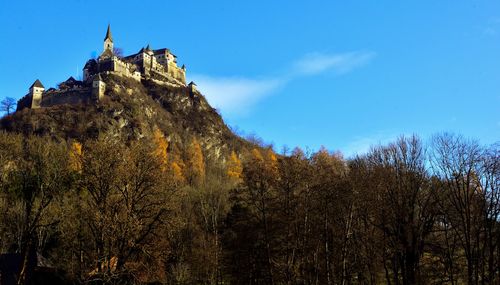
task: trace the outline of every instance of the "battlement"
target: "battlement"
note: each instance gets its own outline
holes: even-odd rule
[[[146,80],[153,80],[167,83],[176,86],[186,86],[186,70],[185,66],[177,67],[177,57],[167,48],[152,50],[149,45],[140,49],[137,53],[123,57],[116,54],[114,50],[114,44],[109,24],[103,44],[104,49],[100,56],[96,59],[91,59],[87,61],[83,69],[83,80],[79,81],[72,77],[58,85],[58,89],[51,88],[46,91],[40,81],[36,80],[30,88],[29,93],[19,100],[17,106],[17,111],[26,108],[36,108],[45,107],[62,104],[74,104],[93,101],[102,99],[106,87],[100,75],[102,73],[111,73],[120,76],[130,78],[137,81]]]
[[[149,45],[140,49],[137,53],[121,57],[115,54],[113,49],[114,45],[109,25],[104,42],[104,50],[97,60],[93,59],[87,61],[83,70],[84,77],[84,81],[96,74],[102,72],[112,72],[118,75],[132,78],[136,80],[154,78],[158,80],[163,80],[185,86],[186,84],[185,74],[186,70],[185,66],[177,67],[177,58],[168,48],[163,48],[155,50],[151,49]]]
[[[25,108],[29,108],[33,109],[65,104],[71,104],[88,103],[95,100],[98,96],[91,83],[82,82],[71,77],[59,84],[57,89],[53,88],[45,89],[39,80],[35,81],[28,93],[19,100],[17,104],[17,110],[21,110]],[[39,86],[36,86],[37,82],[40,83]]]

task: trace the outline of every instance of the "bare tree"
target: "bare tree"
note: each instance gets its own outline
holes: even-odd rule
[[[485,186],[483,162],[484,158],[484,151],[478,142],[450,134],[444,134],[433,137],[432,165],[434,169],[434,173],[443,183],[442,189],[443,193],[440,205],[447,222],[458,239],[459,244],[465,255],[467,269],[466,274],[468,284],[478,284],[483,278],[483,264],[482,253],[485,248],[484,240],[485,226],[485,213],[487,213],[487,199],[489,199]]]
[[[486,263],[483,267],[486,271],[483,278],[488,283],[497,283],[500,279],[500,272],[497,270],[500,266],[500,262],[498,254],[500,244],[500,240],[499,236],[500,232],[500,226],[498,222],[500,217],[500,143],[496,143],[485,150],[481,167],[483,171],[481,178],[480,176],[482,189],[481,193],[485,202],[485,208],[483,213],[483,217],[485,228],[485,245],[482,258]]]
[[[113,54],[118,57],[121,58],[124,56],[123,53],[123,49],[118,47],[114,47],[116,48],[113,48]]]
[[[424,252],[424,241],[431,232],[434,221],[434,216],[432,195],[428,186],[427,171],[425,165],[425,150],[419,138],[414,136],[409,138],[402,138],[388,146],[375,148],[366,156],[369,177],[364,178],[370,181],[370,188],[363,190],[372,207],[373,223],[381,232],[384,238],[385,249],[384,264],[387,273],[392,270],[392,277],[394,284],[420,284],[420,260]],[[389,277],[386,283],[390,283]]]
[[[6,112],[9,116],[11,113],[14,109],[16,105],[16,101],[15,99],[10,97],[7,97],[1,101],[0,104],[0,111]]]

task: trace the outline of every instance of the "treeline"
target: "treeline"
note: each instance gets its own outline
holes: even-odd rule
[[[418,137],[401,138],[391,144],[374,147],[366,154],[347,160],[339,154],[322,149],[312,154],[298,149],[277,154],[271,149],[258,147],[216,159],[205,155],[200,144],[194,139],[183,147],[170,146],[161,132],[157,131],[154,138],[124,143],[105,138],[83,142],[69,141],[56,142],[46,137],[30,137],[0,132],[0,253],[20,253],[23,261],[16,276],[19,284],[30,284],[35,269],[29,256],[43,256],[73,283],[102,283],[131,284],[153,282],[164,284],[453,284],[500,284],[500,144],[486,147],[457,135],[440,134],[424,145]]]

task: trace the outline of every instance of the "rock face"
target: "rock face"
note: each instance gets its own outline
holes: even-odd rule
[[[103,77],[107,87],[104,98],[100,102],[71,105],[62,105],[38,109],[24,109],[4,118],[0,122],[0,128],[7,131],[50,136],[56,139],[75,139],[81,141],[101,136],[112,137],[126,141],[152,136],[154,130],[158,129],[162,131],[173,146],[181,146],[195,138],[201,143],[208,155],[217,157],[231,150],[238,150],[250,144],[232,133],[215,109],[210,106],[202,94],[191,86],[174,86],[151,80],[140,82],[127,78],[109,74]]]

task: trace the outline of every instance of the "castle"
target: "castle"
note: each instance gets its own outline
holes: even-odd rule
[[[186,70],[185,66],[178,68],[176,57],[169,49],[165,48],[153,50],[148,45],[140,50],[135,54],[123,57],[118,54],[114,49],[114,45],[110,25],[108,25],[107,31],[104,40],[104,46],[103,51],[97,59],[91,59],[87,61],[83,69],[83,81],[77,80],[72,77],[58,85],[58,88],[49,88],[47,91],[38,78],[29,88],[29,93],[19,100],[17,104],[17,109],[46,107],[63,104],[74,104],[99,101],[103,98],[107,86],[100,75],[109,73],[133,79],[138,81],[145,80],[152,80],[162,83],[179,86],[186,86],[186,80],[185,76]],[[195,84],[191,82],[188,86],[195,89]]]

